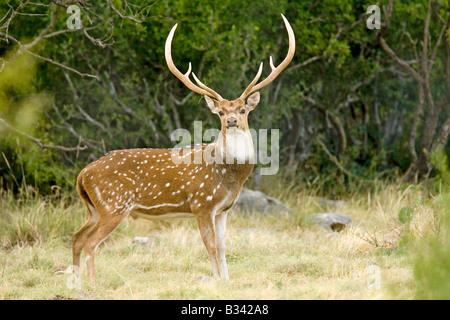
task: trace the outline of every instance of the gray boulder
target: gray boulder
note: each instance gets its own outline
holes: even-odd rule
[[[241,213],[250,212],[258,212],[266,214],[273,213],[277,213],[286,214],[291,211],[285,204],[278,200],[274,198],[268,196],[262,192],[243,188],[242,192],[238,200],[235,204],[233,208],[235,212]]]
[[[352,216],[336,213],[319,213],[315,214],[310,214],[305,216],[304,220],[308,223],[316,224],[328,230],[339,232],[343,230],[347,226],[352,224],[353,218]]]

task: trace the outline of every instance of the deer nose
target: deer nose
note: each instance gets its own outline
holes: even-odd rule
[[[227,120],[227,127],[236,127],[237,125],[237,119],[233,117],[229,118]]]

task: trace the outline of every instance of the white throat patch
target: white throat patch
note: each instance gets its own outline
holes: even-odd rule
[[[224,159],[226,163],[235,163],[242,164],[249,161],[252,163],[254,159],[254,149],[252,137],[250,131],[245,132],[241,129],[234,128],[226,129],[225,140],[226,145],[225,150],[226,157]]]

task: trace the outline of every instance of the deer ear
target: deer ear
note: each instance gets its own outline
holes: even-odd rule
[[[256,107],[260,100],[260,96],[259,92],[255,92],[247,99],[247,103],[246,104],[249,110],[253,110]]]
[[[216,105],[216,103],[217,101],[212,99],[209,97],[205,95],[204,97],[206,101],[207,105],[210,109],[212,113],[217,114],[219,110],[218,109]]]

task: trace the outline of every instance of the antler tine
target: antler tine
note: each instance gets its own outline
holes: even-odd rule
[[[272,70],[276,69],[276,68],[273,63],[273,59],[271,55],[269,58],[269,64]]]
[[[193,72],[192,75],[194,79],[201,88],[209,92],[214,97],[218,100],[220,101],[224,99],[216,92],[210,88],[208,87],[199,80]]]
[[[224,99],[216,92],[201,82],[193,72],[192,75],[194,79],[201,88],[209,92],[212,96],[213,97],[220,101]],[[188,78],[191,71],[191,63],[189,63],[189,67],[188,72],[184,75]]]
[[[188,70],[184,75],[185,77],[189,77],[190,72],[191,74],[192,68],[191,62],[189,62],[188,69]]]
[[[249,94],[251,90],[254,86],[259,80],[260,77],[262,73],[263,67],[263,62],[261,62],[261,63],[256,76],[255,77],[249,85],[241,95],[240,97],[241,99],[245,99]]]
[[[274,66],[272,57],[270,55],[270,59],[269,63],[272,70],[268,77],[255,86],[256,82],[253,80],[251,84],[247,88],[241,96],[244,100],[250,94],[259,90],[267,85],[273,81],[287,66],[291,61],[295,53],[295,36],[291,26],[288,21],[282,13],[281,15],[288,33],[289,43],[289,47],[288,52],[284,60],[276,67]],[[254,79],[259,78],[258,74]]]
[[[166,40],[165,47],[165,59],[170,71],[191,90],[199,94],[204,95],[220,100],[222,100],[222,97],[211,89],[203,85],[203,88],[196,85],[189,79],[189,75],[192,69],[191,62],[189,65],[188,71],[184,74],[179,71],[173,62],[171,51],[171,46],[175,31],[178,25],[179,24],[175,24],[171,30]]]

